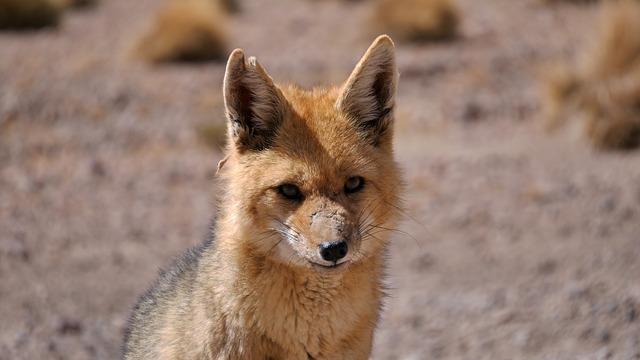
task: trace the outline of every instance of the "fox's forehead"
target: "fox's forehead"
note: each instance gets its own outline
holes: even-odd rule
[[[333,117],[340,114],[335,105],[337,99],[339,95],[339,87],[317,87],[310,89],[303,89],[293,84],[288,84],[280,87],[289,104],[296,113],[307,121],[320,122],[316,125],[327,127],[332,125],[328,118]]]
[[[290,177],[314,184],[336,182],[342,184],[345,177],[359,175],[371,169],[371,152],[377,152],[359,133],[356,126],[334,106],[338,95],[338,88],[318,88],[311,90],[303,90],[290,85],[281,88],[291,110],[279,129],[272,147],[256,160],[263,168],[268,167],[271,175],[275,175],[275,178]]]
[[[283,93],[293,111],[283,125],[284,141],[290,140],[295,149],[316,152],[322,150],[333,157],[346,158],[353,156],[357,156],[358,150],[366,145],[358,133],[357,128],[335,105],[340,89],[336,87],[320,87],[309,90],[300,89],[294,85],[282,86]],[[319,145],[322,149],[314,148]]]

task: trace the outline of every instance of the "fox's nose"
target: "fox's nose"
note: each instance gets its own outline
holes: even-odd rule
[[[320,254],[323,260],[332,262],[336,262],[346,256],[348,252],[348,247],[347,243],[343,240],[340,240],[332,242],[323,242],[320,246]]]

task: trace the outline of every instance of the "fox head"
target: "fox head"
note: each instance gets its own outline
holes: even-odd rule
[[[224,82],[224,100],[228,124],[228,147],[223,172],[227,185],[223,206],[227,215],[222,227],[228,231],[224,236],[244,244],[243,248],[257,256],[291,266],[322,272],[337,271],[381,255],[384,251],[389,233],[396,225],[399,210],[400,174],[393,157],[392,143],[396,89],[398,78],[393,41],[388,36],[380,36],[373,43],[342,86],[304,90],[292,85],[276,85],[253,57],[246,59],[241,49],[234,50],[228,61]]]

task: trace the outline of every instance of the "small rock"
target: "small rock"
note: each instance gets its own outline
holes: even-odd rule
[[[59,324],[56,329],[57,332],[63,335],[71,335],[78,336],[82,331],[82,326],[79,321],[71,319],[64,319]]]
[[[97,353],[95,346],[89,344],[85,346],[85,348],[86,352],[91,355],[91,358],[94,358]]]
[[[628,299],[626,302],[626,306],[625,317],[628,322],[634,322],[637,318],[637,312],[635,307],[635,303],[632,299]]]
[[[608,213],[613,211],[616,207],[617,202],[614,196],[607,196],[602,202],[600,206],[600,210]]]
[[[572,235],[575,230],[575,228],[573,225],[569,224],[562,224],[558,229],[557,234],[560,236],[564,237],[568,237]]]
[[[426,253],[421,255],[414,259],[411,263],[411,267],[416,271],[421,272],[427,270],[432,267],[435,263],[436,261],[434,256],[428,253]]]
[[[106,175],[106,171],[104,163],[101,160],[97,159],[92,159],[90,162],[90,171],[93,176],[98,177],[103,177]]]
[[[4,253],[11,258],[19,259],[25,262],[29,260],[30,254],[24,241],[25,233],[18,233],[13,237],[9,239],[6,243],[0,245],[0,255]]]
[[[564,188],[564,192],[568,197],[573,198],[578,197],[576,196],[580,195],[580,188],[575,185],[571,184]]]
[[[415,316],[411,318],[410,323],[412,328],[414,329],[418,329],[422,328],[425,324],[425,319],[421,316]]]
[[[469,123],[474,122],[484,117],[484,111],[478,103],[474,101],[469,101],[463,105],[458,117],[463,121]]]
[[[635,216],[635,212],[634,209],[627,207],[620,213],[620,221],[625,222],[631,220],[633,220]]]
[[[582,340],[586,340],[590,338],[594,332],[594,330],[592,327],[588,326],[587,327],[583,329],[580,333],[580,337]]]
[[[601,343],[608,343],[611,339],[611,334],[609,330],[600,328],[601,329],[596,329],[595,334],[594,334],[597,340]]]
[[[548,275],[553,274],[556,270],[557,266],[557,262],[552,259],[548,259],[538,264],[537,268],[537,272],[542,275]]]
[[[512,310],[504,310],[497,312],[495,316],[495,323],[498,325],[504,325],[513,322],[517,317],[517,313]]]

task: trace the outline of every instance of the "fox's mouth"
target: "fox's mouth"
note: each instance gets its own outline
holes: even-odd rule
[[[322,271],[333,271],[344,270],[347,268],[350,261],[346,260],[339,263],[335,263],[328,265],[317,263],[318,262],[309,261],[315,269]]]

